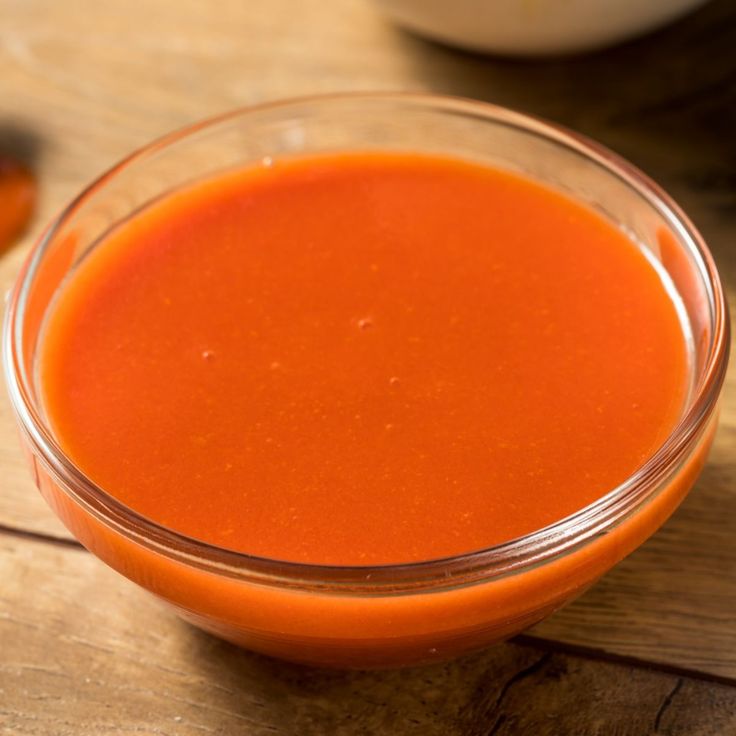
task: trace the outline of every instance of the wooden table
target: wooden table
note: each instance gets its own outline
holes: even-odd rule
[[[0,424],[0,734],[328,734],[548,735],[736,734],[736,378],[731,371],[723,403],[722,424],[710,461],[696,489],[666,527],[581,599],[519,639],[449,664],[402,672],[345,674],[284,664],[241,651],[188,627],[77,546],[36,495],[19,452],[7,403],[3,399]],[[331,90],[368,89],[428,90],[489,100],[559,121],[601,140],[642,167],[674,194],[706,235],[735,304],[736,277],[736,3],[718,0],[679,24],[636,43],[585,58],[531,63],[490,59],[451,51],[403,34],[384,21],[365,0],[271,0],[259,3],[237,0],[86,0],[0,0],[0,146],[26,158],[39,174],[43,192],[38,217],[25,239],[1,258],[0,283],[5,291],[43,223],[88,181],[133,148],[170,129],[229,108],[280,97]]]

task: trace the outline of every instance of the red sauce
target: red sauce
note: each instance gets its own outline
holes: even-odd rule
[[[168,196],[117,228],[79,265],[60,293],[44,331],[38,376],[47,413],[62,447],[83,471],[120,501],[157,522],[201,540],[251,554],[317,563],[381,564],[436,558],[489,546],[541,528],[589,504],[626,479],[672,430],[687,391],[687,351],[681,323],[659,275],[637,246],[600,216],[573,200],[518,176],[455,160],[416,155],[355,153],[282,161],[205,181]]]
[[[15,160],[0,155],[0,249],[7,247],[26,227],[34,209],[36,197],[36,186],[33,176],[27,168]]]

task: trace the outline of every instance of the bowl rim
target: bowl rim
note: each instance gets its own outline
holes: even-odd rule
[[[672,198],[643,172],[602,145],[565,127],[508,108],[461,97],[403,92],[351,92],[303,96],[238,108],[172,131],[133,152],[89,184],[51,222],[30,251],[7,297],[2,339],[4,372],[11,404],[22,433],[62,490],[101,522],[139,544],[184,563],[222,575],[279,586],[379,594],[425,588],[450,587],[509,575],[541,564],[580,547],[632,515],[675,472],[713,415],[726,372],[730,342],[730,325],[725,295],[716,267],[702,236]],[[655,452],[626,480],[589,505],[545,527],[496,545],[451,556],[398,564],[347,566],[306,563],[256,556],[214,545],[170,529],[132,510],[89,479],[62,451],[42,418],[33,398],[32,377],[27,375],[22,358],[25,308],[36,273],[57,233],[95,193],[131,165],[197,133],[262,112],[296,109],[309,105],[339,105],[344,102],[409,108],[474,117],[541,137],[588,159],[630,187],[664,218],[691,254],[707,290],[711,332],[706,358],[684,415]]]

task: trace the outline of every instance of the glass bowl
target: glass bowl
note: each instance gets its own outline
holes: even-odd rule
[[[673,201],[643,174],[605,149],[570,132],[505,109],[466,100],[417,95],[357,94],[294,100],[237,111],[172,134],[135,153],[92,184],[49,227],[26,261],[9,297],[3,339],[5,376],[27,458],[40,493],[74,536],[101,560],[175,608],[185,619],[232,642],[266,654],[306,663],[350,667],[398,666],[443,659],[508,638],[544,618],[577,595],[650,536],[664,522],[688,492],[703,465],[716,425],[716,409],[728,358],[728,315],[716,268],[700,235]],[[255,557],[212,546],[153,523],[120,503],[84,475],[61,450],[45,421],[34,376],[34,363],[43,319],[62,281],[109,230],[156,199],[188,183],[271,157],[358,149],[411,151],[452,155],[522,173],[585,202],[627,234],[669,275],[692,339],[689,394],[679,422],[669,437],[630,478],[594,503],[548,527],[497,546],[449,558],[402,565],[355,567],[309,565]]]

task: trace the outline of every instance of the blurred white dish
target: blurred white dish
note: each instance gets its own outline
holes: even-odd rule
[[[518,56],[552,55],[585,51],[607,46],[647,32],[667,23],[703,4],[708,0],[375,0],[387,15],[406,28],[436,40],[471,50]]]

